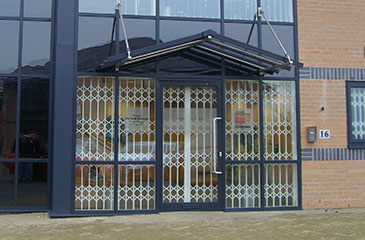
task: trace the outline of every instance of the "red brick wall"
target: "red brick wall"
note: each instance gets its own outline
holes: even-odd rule
[[[365,207],[365,161],[325,161],[317,162],[303,162],[302,167],[303,173],[302,179],[303,209],[324,208],[336,208],[359,207]]]
[[[365,44],[365,0],[297,0],[298,24],[299,54],[299,60],[307,66],[318,67],[340,67],[365,68],[364,48]]]

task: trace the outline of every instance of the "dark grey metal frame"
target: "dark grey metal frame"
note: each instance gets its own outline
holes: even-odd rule
[[[51,111],[52,107],[51,103],[52,95],[52,81],[53,69],[52,65],[54,40],[54,21],[55,5],[53,0],[51,0],[52,10],[50,18],[40,17],[24,17],[24,0],[20,0],[19,15],[18,17],[10,17],[0,16],[0,20],[16,21],[19,22],[18,49],[18,63],[17,72],[12,74],[0,74],[0,78],[11,77],[17,78],[17,95],[16,118],[16,128],[15,151],[16,157],[12,159],[0,158],[0,162],[11,162],[15,164],[14,183],[14,207],[4,207],[0,206],[0,212],[28,212],[47,211],[47,209],[51,209],[51,205],[52,159],[52,124]],[[48,159],[28,158],[19,158],[19,144],[20,122],[20,112],[21,90],[21,84],[22,80],[28,78],[32,78],[49,79],[49,99],[48,130]],[[23,33],[23,22],[49,22],[51,25],[51,46],[50,50],[51,55],[50,57],[51,65],[50,74],[26,74],[22,73]],[[18,183],[19,163],[47,163],[47,206],[18,207]]]
[[[77,50],[78,18],[83,16],[92,17],[104,17],[113,18],[115,14],[102,14],[78,13],[78,0],[55,0],[55,5],[54,32],[54,70],[53,74],[54,78],[52,109],[53,124],[52,128],[53,144],[53,156],[54,160],[52,170],[52,201],[53,205],[50,214],[51,217],[110,215],[136,213],[156,213],[160,209],[158,201],[156,201],[156,211],[114,211],[108,212],[102,211],[80,212],[74,210],[75,166],[75,144],[76,88],[76,77],[82,75],[106,75],[118,77],[120,76],[139,77],[151,77],[156,79],[156,83],[157,91],[160,87],[160,83],[159,79],[164,76],[159,72],[159,62],[157,57],[156,64],[156,74],[131,74],[121,73],[117,74],[77,72]],[[297,147],[298,159],[289,162],[297,164],[298,190],[298,207],[293,207],[238,209],[222,209],[229,211],[270,210],[295,209],[301,209],[302,205],[301,188],[300,127],[299,96],[299,71],[296,69],[294,77],[275,77],[277,76],[263,77],[254,76],[250,77],[234,76],[229,76],[230,79],[248,79],[269,80],[295,81],[296,85],[297,107],[296,117],[297,121]],[[212,22],[220,23],[221,34],[224,35],[225,29],[225,23],[243,23],[256,24],[258,39],[258,46],[262,49],[262,37],[261,32],[263,24],[260,18],[258,21],[246,20],[228,20],[224,19],[224,9],[221,7],[221,18],[217,19],[173,17],[167,17],[159,16],[159,0],[156,0],[156,16],[138,16],[126,15],[125,19],[145,19],[155,20],[156,28],[156,44],[160,44],[160,20],[169,20]],[[296,0],[293,0],[294,15],[294,22],[290,23],[278,22],[272,22],[272,25],[292,26],[294,29],[294,44],[295,54],[294,59],[298,59],[298,50]],[[180,75],[181,78],[189,77],[197,80],[218,79],[226,78],[224,70],[221,76],[211,77],[195,75],[194,76]],[[119,25],[117,25],[116,32],[116,43],[119,44]],[[161,158],[161,153],[156,152],[156,159]],[[160,198],[158,191],[156,191],[156,199]],[[287,161],[273,161],[276,163],[284,163]],[[224,0],[220,0],[221,6],[224,6]],[[262,161],[261,165],[272,161]],[[222,80],[222,89],[224,93],[224,83]],[[261,0],[258,0],[258,6],[261,6]],[[179,76],[175,76],[174,79],[178,80]],[[222,62],[222,71],[225,66]],[[160,139],[156,138],[157,144]],[[118,54],[118,46],[116,52]]]

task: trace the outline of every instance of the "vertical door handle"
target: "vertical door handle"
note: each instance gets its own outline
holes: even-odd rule
[[[218,120],[222,120],[222,117],[215,117],[213,120],[213,170],[212,172],[216,174],[222,174],[222,172],[218,171],[217,168],[217,153],[218,155],[217,148],[217,122]],[[221,151],[219,154],[221,155]]]

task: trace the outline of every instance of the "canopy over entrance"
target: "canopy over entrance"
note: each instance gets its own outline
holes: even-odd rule
[[[132,51],[130,56],[126,53],[110,57],[96,69],[99,71],[109,71],[113,69],[117,71],[121,70],[126,67],[153,59],[154,57],[158,57],[162,58],[172,56],[176,54],[182,54],[188,58],[193,59],[217,66],[221,65],[223,60],[226,67],[240,74],[251,75],[261,75],[278,73],[281,69],[290,70],[292,66],[302,67],[303,64],[294,60],[273,53],[238,41],[221,35],[211,30],[208,30],[201,33],[156,45],[151,46]]]

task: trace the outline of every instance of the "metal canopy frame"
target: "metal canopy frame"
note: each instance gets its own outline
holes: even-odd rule
[[[205,60],[215,65],[220,65],[223,60],[237,71],[252,74],[261,75],[278,73],[280,69],[290,70],[292,66],[303,67],[302,63],[298,62],[265,50],[252,46],[218,34],[212,30],[208,30],[201,33],[160,44],[147,47],[133,51],[133,53],[125,53],[110,57],[101,64],[96,71],[106,71],[114,68],[115,72],[123,68],[132,64],[139,63],[158,57],[167,57],[172,54],[185,53],[191,57],[196,56],[197,60]]]

